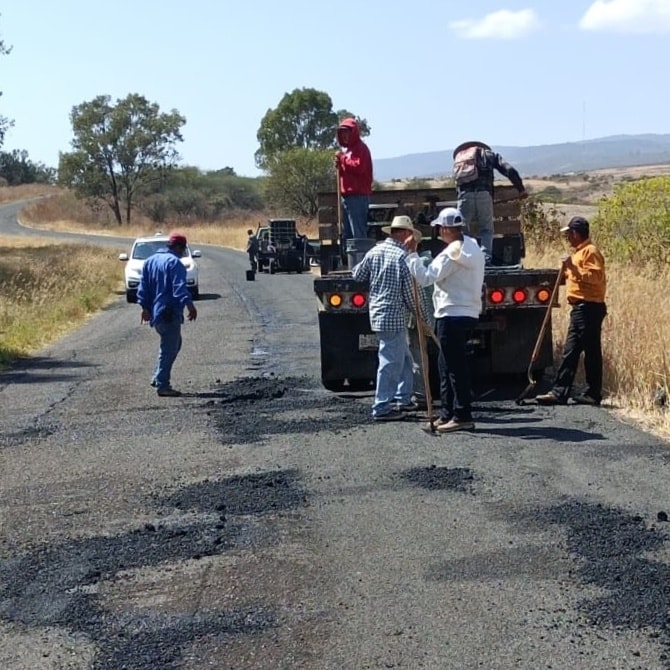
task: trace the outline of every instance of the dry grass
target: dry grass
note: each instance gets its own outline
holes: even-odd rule
[[[268,212],[238,212],[219,222],[172,222],[158,225],[143,217],[137,216],[132,224],[119,226],[111,215],[111,211],[101,210],[92,210],[68,192],[61,191],[55,195],[28,205],[21,213],[22,223],[36,228],[55,231],[70,231],[117,236],[138,237],[178,229],[186,234],[192,246],[199,244],[212,244],[242,250],[246,249],[247,229],[254,230],[272,217],[282,217],[282,213]],[[318,224],[313,220],[298,218],[297,225],[299,232],[311,238],[318,237]]]
[[[40,184],[26,184],[26,185],[10,187],[0,187],[0,203],[14,202],[16,201],[57,194],[62,191],[58,187]]]
[[[94,248],[87,245],[57,245],[45,240],[16,243],[15,238],[0,238],[0,365],[7,364],[38,349],[79,325],[87,318],[113,299],[121,287],[117,255],[106,249]]]

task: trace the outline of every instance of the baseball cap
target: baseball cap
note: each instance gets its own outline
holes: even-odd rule
[[[569,230],[574,230],[584,235],[589,235],[589,222],[583,217],[579,216],[575,216],[570,219],[567,225],[561,228],[559,232],[566,232]]]
[[[177,245],[187,247],[187,238],[181,233],[176,231],[171,233],[168,239],[168,245]]]
[[[464,225],[463,217],[459,209],[451,207],[440,210],[437,218],[431,221],[431,226],[450,227],[460,227]]]

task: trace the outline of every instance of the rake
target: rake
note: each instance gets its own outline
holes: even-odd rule
[[[523,404],[523,400],[533,391],[537,384],[537,380],[533,375],[533,366],[537,361],[550,319],[552,307],[554,303],[563,274],[562,267],[558,273],[551,295],[531,357],[527,370],[527,376],[529,383],[522,393],[515,399],[515,403],[519,405]]]

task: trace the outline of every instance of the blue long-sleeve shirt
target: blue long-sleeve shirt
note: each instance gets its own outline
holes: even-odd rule
[[[186,284],[187,276],[186,269],[175,252],[169,249],[163,249],[156,252],[145,261],[143,265],[141,280],[138,288],[137,297],[138,302],[142,308],[150,312],[150,325],[152,326],[161,319],[166,310],[171,311],[174,318],[178,318],[183,322],[183,310],[185,306],[192,303],[192,298]]]

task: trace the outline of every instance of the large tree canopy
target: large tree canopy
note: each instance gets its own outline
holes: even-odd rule
[[[268,110],[262,120],[257,135],[259,147],[255,154],[257,166],[267,172],[266,195],[271,204],[285,209],[292,213],[312,216],[316,214],[316,195],[319,190],[335,189],[335,174],[333,162],[333,153],[337,147],[336,131],[340,121],[347,117],[357,118],[363,138],[371,132],[366,121],[345,110],[333,111],[331,98],[327,93],[304,87],[285,94],[276,109]]]
[[[255,155],[257,167],[267,169],[271,161],[284,152],[298,148],[313,150],[335,149],[337,145],[336,130],[341,119],[355,115],[345,110],[334,111],[331,98],[327,93],[309,88],[301,88],[285,94],[275,109],[269,109],[261,121],[257,136],[259,147]],[[370,133],[366,119],[357,119],[361,127],[361,136],[366,136]]]
[[[72,187],[79,196],[105,201],[112,210],[118,223],[126,222],[130,222],[134,199],[150,184],[161,178],[165,170],[175,165],[179,158],[175,145],[183,140],[180,130],[187,120],[175,110],[161,114],[158,105],[137,94],[130,94],[124,99],[119,99],[114,106],[106,94],[74,107],[70,115],[74,136],[71,142],[74,152],[60,154],[59,179],[65,185]]]

